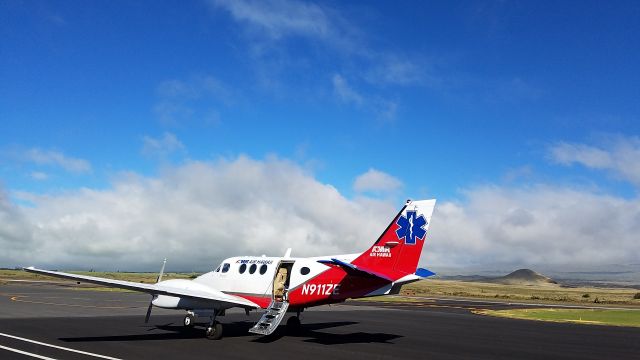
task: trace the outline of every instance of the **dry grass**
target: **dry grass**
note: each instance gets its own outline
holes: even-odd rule
[[[502,299],[512,301],[552,303],[575,303],[585,305],[603,304],[610,305],[635,305],[640,307],[640,300],[633,298],[639,289],[613,288],[596,288],[590,287],[568,288],[552,285],[527,286],[521,285],[510,285],[476,282],[469,282],[446,280],[429,279],[407,285],[403,287],[401,294],[406,295],[474,298],[491,299]]]
[[[157,273],[141,273],[119,272],[96,272],[68,271],[69,273],[84,275],[113,279],[129,281],[141,283],[155,283],[158,275]],[[64,280],[57,278],[44,275],[36,274],[20,270],[0,270],[0,282],[8,280],[22,280],[43,281],[47,281],[51,280],[56,281],[68,281],[72,282],[74,280]],[[198,274],[180,273],[164,273],[163,280],[174,279],[189,279],[194,278]]]

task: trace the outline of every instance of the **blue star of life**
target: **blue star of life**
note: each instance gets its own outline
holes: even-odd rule
[[[400,241],[404,238],[405,244],[410,245],[415,245],[417,240],[424,240],[426,233],[424,227],[427,223],[427,222],[423,215],[418,216],[416,211],[407,210],[406,216],[402,215],[399,217],[396,223],[399,227],[396,231],[396,235]]]

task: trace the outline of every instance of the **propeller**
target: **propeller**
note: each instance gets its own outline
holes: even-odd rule
[[[148,323],[151,313],[153,305],[153,295],[152,297],[148,307],[145,318],[145,323]],[[163,264],[156,280],[156,283],[159,283],[162,279],[164,272],[167,259],[165,258],[163,262]]]

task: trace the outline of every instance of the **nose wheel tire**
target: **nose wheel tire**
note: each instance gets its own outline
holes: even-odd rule
[[[206,337],[211,340],[218,340],[222,338],[222,334],[223,330],[222,324],[216,321],[212,326],[208,326],[206,329]]]
[[[192,315],[186,315],[183,321],[183,325],[186,327],[190,328],[194,326],[194,319]]]

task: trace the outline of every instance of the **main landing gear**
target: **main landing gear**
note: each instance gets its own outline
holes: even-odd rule
[[[299,333],[301,329],[301,325],[300,316],[301,311],[299,310],[298,310],[296,315],[295,316],[291,316],[287,321],[286,326],[286,332],[291,335],[294,335]]]
[[[207,326],[205,330],[205,334],[208,339],[214,340],[218,340],[222,338],[223,330],[223,325],[219,322],[215,320],[218,315],[224,315],[224,310],[214,310],[210,317],[210,321]],[[189,310],[183,320],[183,324],[186,329],[192,329],[195,325],[195,319],[196,315],[193,311]]]
[[[206,329],[206,337],[211,340],[218,340],[222,338],[223,331],[223,327],[221,323],[220,323],[215,320],[217,315],[218,315],[219,310],[215,310],[212,316],[209,324]]]
[[[218,340],[222,338],[223,327],[221,323],[215,321],[209,325],[206,329],[206,337],[211,340]]]

